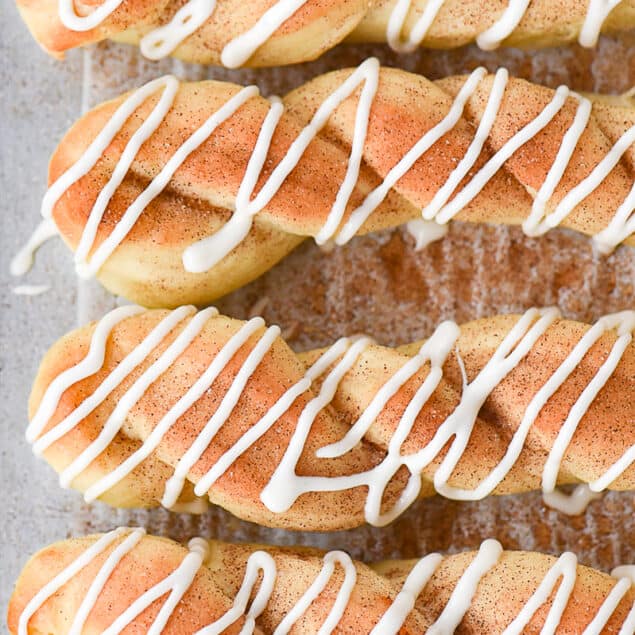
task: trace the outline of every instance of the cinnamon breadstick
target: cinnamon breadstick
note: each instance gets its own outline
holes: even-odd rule
[[[490,494],[518,493],[542,487],[547,503],[576,514],[602,489],[635,490],[635,379],[634,310],[603,317],[593,326],[561,319],[556,309],[532,309],[521,316],[503,315],[464,324],[443,322],[428,340],[396,349],[379,346],[368,338],[340,339],[329,348],[295,355],[280,337],[279,327],[266,328],[261,317],[243,322],[218,315],[214,308],[198,312],[191,306],[169,312],[128,306],[114,310],[99,321],[63,337],[45,356],[31,392],[28,440],[60,474],[61,485],[81,490],[88,502],[97,498],[118,507],[167,507],[190,512],[210,500],[244,519],[270,526],[316,531],[339,530],[366,522],[385,526],[420,497],[437,493],[459,500],[478,500]],[[571,499],[555,490],[557,484],[583,483]]]
[[[173,55],[186,61],[227,66],[275,66],[312,60],[347,38],[360,42],[387,42],[397,51],[411,51],[420,45],[436,48],[452,48],[475,42],[485,50],[501,46],[545,47],[575,41],[587,47],[594,47],[601,31],[621,31],[635,27],[635,0],[487,0],[256,0],[247,4],[234,0],[147,0],[135,2],[118,0],[18,0],[19,9],[36,40],[51,54],[59,55],[68,49],[107,39],[139,45],[143,54],[152,59]]]
[[[257,95],[257,90],[214,81],[181,84],[171,76],[154,81],[135,92],[106,103],[84,116],[66,135],[52,158],[43,215],[52,218],[65,242],[74,250],[79,273],[97,276],[109,290],[146,306],[175,306],[185,303],[205,304],[259,276],[309,235],[321,244],[344,244],[357,234],[384,229],[414,220],[435,236],[451,220],[522,225],[527,234],[538,235],[559,224],[594,237],[600,250],[609,251],[622,242],[635,245],[635,110],[632,97],[581,97],[562,87],[556,91],[509,77],[503,69],[493,76],[479,68],[468,77],[454,77],[434,82],[396,69],[380,69],[376,60],[369,59],[356,69],[322,75],[273,104]]]
[[[534,552],[504,551],[496,540],[486,540],[478,551],[446,556],[431,554],[419,560],[385,562],[370,566],[354,561],[342,550],[322,553],[315,549],[241,545],[195,539],[185,548],[170,540],[146,535],[142,529],[119,529],[109,533],[59,542],[40,551],[25,565],[9,604],[8,622],[11,635],[79,633],[147,632],[168,635],[214,635],[222,633],[296,634],[343,633],[390,635],[458,633],[476,635],[512,634],[546,632],[562,634],[632,633],[635,628],[635,586],[629,576],[617,579],[578,564],[570,551],[558,558]]]

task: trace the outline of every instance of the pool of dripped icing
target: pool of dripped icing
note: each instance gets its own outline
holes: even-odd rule
[[[472,226],[456,223],[444,239],[416,253],[413,239],[404,228],[352,240],[349,245],[325,253],[308,241],[262,278],[216,303],[222,313],[246,318],[256,305],[268,322],[280,324],[296,351],[324,345],[345,334],[366,333],[386,344],[399,344],[428,336],[443,318],[460,322],[501,312],[520,312],[531,306],[558,305],[566,317],[592,322],[603,314],[635,306],[635,257],[633,249],[621,248],[608,258],[593,251],[588,238],[558,229],[538,239],[527,238],[519,228]],[[214,507],[201,517],[170,513],[163,509],[127,511],[84,505],[78,495],[70,533],[107,530],[119,524],[143,525],[152,532],[183,540],[196,534],[231,540],[313,545],[346,549],[355,557],[371,560],[388,557],[410,557],[434,550],[453,551],[477,547],[484,538],[495,537],[506,547],[558,553],[571,548],[583,563],[605,570],[635,559],[635,545],[628,537],[635,534],[635,494],[611,493],[591,504],[584,515],[572,518],[545,507],[538,493],[510,497],[494,497],[478,502],[463,503],[436,498],[420,501],[387,529],[367,527],[326,535],[289,532],[256,527]],[[186,79],[223,78],[243,84],[256,83],[264,94],[282,94],[320,73],[357,63],[374,54],[383,62],[434,78],[470,71],[481,63],[493,70],[503,62],[514,75],[555,87],[563,82],[576,90],[621,93],[635,84],[635,32],[602,39],[596,51],[574,46],[528,53],[515,50],[485,52],[474,47],[451,51],[420,51],[402,57],[381,46],[340,46],[315,62],[286,68],[234,71],[190,65],[165,59],[157,63],[144,60],[136,49],[106,43],[84,52],[85,76],[84,107],[88,107],[168,71]],[[81,283],[77,309],[81,320],[99,317],[115,301],[94,284]]]

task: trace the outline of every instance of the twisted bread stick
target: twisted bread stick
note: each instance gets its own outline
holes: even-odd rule
[[[66,135],[52,158],[43,215],[52,218],[63,238],[74,251],[80,275],[97,275],[108,289],[147,306],[173,306],[188,302],[204,304],[259,276],[309,235],[321,243],[345,243],[356,234],[384,229],[417,219],[437,237],[439,227],[452,219],[522,225],[529,235],[538,235],[559,224],[593,236],[601,249],[609,251],[622,241],[635,245],[635,111],[631,97],[578,97],[563,87],[556,91],[508,77],[504,69],[489,77],[482,68],[468,76],[434,81],[393,69],[381,69],[373,58],[356,69],[325,74],[272,104],[257,95],[257,90],[214,81],[181,84],[168,75],[86,114]]]
[[[187,61],[236,67],[245,64],[252,66],[275,66],[314,59],[346,38],[361,42],[387,42],[398,51],[410,51],[420,45],[439,48],[452,48],[475,42],[486,50],[503,44],[513,46],[550,46],[578,40],[583,46],[594,47],[600,32],[626,30],[635,26],[635,0],[528,0],[319,0],[258,0],[247,5],[236,0],[141,0],[133,1],[112,0],[76,2],[72,0],[18,0],[18,7],[35,38],[50,54],[59,55],[69,49],[108,38],[138,45],[147,57],[157,59],[171,54]]]
[[[426,633],[515,634],[531,632],[581,634],[618,633],[628,635],[635,629],[635,582],[626,576],[616,580],[603,573],[578,565],[572,552],[557,558],[533,552],[505,552],[495,540],[486,540],[478,551],[446,556],[431,554],[418,561],[391,561],[369,566],[351,560],[345,552],[335,551],[324,554],[314,549],[235,545],[199,539],[190,540],[189,551],[170,540],[144,535],[143,530],[120,529],[106,534],[55,543],[33,556],[23,570],[9,604],[8,623],[12,635],[94,632],[115,635],[127,627],[136,632],[210,635],[222,633],[296,634],[348,633],[382,635]]]
[[[151,507],[160,504],[186,510],[208,498],[242,518],[262,524],[304,530],[338,530],[368,522],[383,526],[403,512],[418,496],[441,495],[462,500],[543,488],[548,503],[575,514],[601,489],[635,490],[634,311],[607,316],[591,326],[560,319],[555,309],[531,310],[522,316],[499,316],[458,326],[450,321],[441,324],[430,339],[395,350],[375,345],[367,338],[338,340],[330,349],[295,355],[285,344],[277,327],[265,328],[261,317],[243,322],[185,306],[171,313],[123,307],[60,340],[45,356],[31,392],[28,440],[60,474],[60,484],[83,491],[87,502],[99,498],[115,506]],[[556,483],[588,483],[571,499],[555,491]]]

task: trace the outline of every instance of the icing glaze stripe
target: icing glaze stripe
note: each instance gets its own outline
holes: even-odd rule
[[[98,322],[93,333],[88,354],[82,361],[57,376],[50,384],[41,400],[37,411],[27,427],[26,438],[29,442],[34,442],[42,433],[46,424],[56,410],[62,395],[71,385],[80,380],[96,373],[102,368],[105,359],[106,341],[115,326],[125,319],[144,312],[141,307],[131,306],[123,306],[112,310]]]
[[[221,60],[224,65],[229,68],[237,68],[244,64],[255,52],[261,46],[272,36],[275,31],[298,11],[309,0],[280,0],[273,4],[259,19],[253,27],[228,43],[222,51]]]
[[[216,7],[216,0],[190,0],[180,8],[166,25],[154,29],[142,38],[139,44],[141,52],[146,58],[154,60],[161,59],[169,55],[187,38],[198,30],[212,15]]]
[[[588,48],[594,47],[597,43],[603,24],[608,17],[609,13],[623,1],[621,0],[589,0],[587,12],[585,18],[578,40],[581,45]]]
[[[195,488],[195,492],[206,492],[242,454],[267,432],[276,422],[293,404],[297,398],[310,389],[314,381],[347,350],[350,345],[348,338],[341,338],[323,354],[307,372],[301,381],[295,384],[281,396],[274,406],[229,449],[225,452],[208,472],[200,479]]]
[[[97,390],[85,400],[63,420],[45,434],[39,439],[37,430],[43,428],[50,417],[46,415],[46,411],[41,405],[27,431],[27,440],[34,441],[34,452],[39,455],[53,443],[71,430],[110,395],[113,390],[143,361],[186,316],[195,314],[195,307],[180,307],[171,313],[154,328],[150,333],[108,376],[99,386]],[[141,307],[120,307],[105,316],[100,322],[94,332],[89,353],[86,359],[89,363],[81,363],[61,375],[59,383],[50,385],[41,403],[53,414],[56,409],[62,394],[67,388],[98,371],[103,366],[107,339],[112,329],[120,320],[142,312]]]
[[[103,633],[103,635],[118,635],[155,601],[168,594],[157,616],[152,623],[147,635],[160,635],[175,609],[191,585],[208,552],[208,546],[206,541],[200,538],[193,538],[188,545],[189,551],[179,566],[167,577],[151,588],[138,598],[120,615],[114,621]]]
[[[476,38],[477,45],[484,50],[492,50],[498,47],[517,28],[529,6],[531,0],[511,0],[499,19],[490,27]]]
[[[350,557],[343,551],[330,551],[324,557],[324,565],[317,577],[311,585],[275,629],[274,635],[284,635],[289,632],[298,619],[304,614],[311,604],[323,591],[334,573],[336,564],[340,564],[344,570],[345,576],[343,583],[338,593],[334,604],[316,635],[330,635],[336,628],[343,615],[356,583],[357,575],[356,569]]]
[[[407,40],[403,40],[401,35],[409,12],[411,8],[412,0],[397,0],[393,9],[390,14],[387,26],[386,37],[388,44],[393,50],[403,53],[410,53],[417,49],[423,41],[443,5],[446,0],[429,0],[425,5],[424,10],[421,16],[417,21],[411,31]]]
[[[454,632],[469,609],[478,586],[484,576],[498,561],[502,552],[502,546],[495,540],[486,540],[482,544],[475,558],[469,565],[457,583],[450,597],[441,614],[428,630],[428,635],[443,635]]]
[[[398,633],[402,627],[409,613],[414,609],[416,600],[432,577],[443,560],[443,556],[433,553],[419,560],[412,569],[408,575],[401,590],[391,605],[373,629],[369,635],[382,635],[386,633]]]
[[[234,336],[225,345],[203,373],[191,387],[163,417],[146,440],[142,443],[141,447],[129,456],[118,468],[89,487],[85,493],[85,501],[91,502],[117,484],[153,452],[170,429],[188,409],[210,389],[218,376],[224,369],[233,356],[253,333],[265,323],[259,318],[255,318],[249,322]],[[209,312],[207,318],[218,314]],[[177,501],[173,501],[169,506],[173,505]]]
[[[166,484],[164,499],[168,505],[175,503],[181,491],[189,471],[198,461],[212,441],[217,432],[230,416],[247,383],[281,332],[278,326],[273,326],[266,330],[264,334],[250,353],[243,364],[227,392],[224,396],[217,410],[190,447],[177,464],[174,474]],[[251,323],[260,327],[262,323],[262,318],[255,318]],[[240,337],[246,336],[239,332]]]
[[[190,321],[176,338],[160,356],[133,384],[119,400],[105,423],[97,438],[67,467],[60,473],[60,483],[62,487],[69,487],[74,479],[86,469],[108,446],[114,439],[122,427],[131,411],[153,383],[164,373],[191,344],[195,338],[199,335],[209,318],[219,313],[214,309],[207,309],[194,315]],[[166,321],[164,328],[169,332],[183,319],[183,315],[175,312],[171,314],[172,320]],[[151,348],[147,347],[147,352],[151,353]]]
[[[80,571],[90,564],[94,558],[102,553],[121,536],[126,532],[126,528],[119,528],[109,533],[105,534],[85,551],[74,561],[41,589],[38,592],[29,602],[22,613],[19,620],[19,635],[28,635],[28,624],[31,618],[44,603],[57,592]]]
[[[70,629],[68,635],[81,635],[86,621],[91,611],[98,599],[111,574],[125,555],[129,553],[139,542],[145,534],[144,529],[137,529],[130,532],[124,541],[120,543],[108,557],[98,572],[81,603]]]
[[[33,264],[36,251],[48,240],[59,235],[57,228],[51,219],[43,219],[39,224],[27,242],[11,260],[10,269],[12,275],[19,276],[26,274],[31,268]]]
[[[251,554],[247,562],[244,579],[231,609],[214,623],[198,631],[196,635],[219,635],[227,628],[233,624],[244,615],[246,619],[241,633],[253,633],[255,629],[255,620],[266,607],[274,587],[276,575],[276,565],[272,557],[264,551],[257,551]],[[262,573],[262,581],[248,611],[247,606],[256,585],[260,573]]]
[[[122,4],[123,0],[107,0],[97,7],[88,16],[78,16],[75,10],[74,0],[58,0],[58,13],[62,24],[71,30],[78,32],[91,30],[99,25],[106,19]]]

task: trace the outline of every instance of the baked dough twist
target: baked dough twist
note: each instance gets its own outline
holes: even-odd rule
[[[296,354],[281,340],[279,327],[266,328],[261,317],[244,322],[184,306],[172,312],[123,307],[61,339],[45,356],[31,392],[28,440],[60,474],[60,483],[82,491],[87,501],[97,498],[118,507],[169,507],[189,512],[208,499],[246,520],[284,528],[325,531],[354,527],[365,521],[384,526],[408,508],[417,497],[438,493],[461,501],[543,488],[547,502],[569,513],[581,512],[580,497],[590,500],[602,489],[635,490],[635,382],[635,311],[603,317],[593,327],[560,318],[556,309],[530,310],[522,316],[496,316],[459,326],[445,321],[428,340],[393,349],[377,345],[367,338],[341,339],[328,349]],[[555,491],[556,484],[586,483],[572,500]]]
[[[396,49],[410,51],[420,45],[436,48],[453,48],[475,42],[487,49],[501,45],[532,47],[551,46],[577,40],[586,47],[595,46],[600,31],[620,31],[635,27],[635,0],[561,0],[555,4],[552,0],[307,0],[258,0],[246,4],[237,0],[202,0],[186,2],[180,0],[105,0],[101,2],[62,0],[18,0],[19,10],[36,39],[50,54],[59,55],[71,48],[107,39],[140,45],[143,53],[154,60],[169,54],[190,62],[227,65],[274,66],[312,60],[345,39],[360,42],[388,42]],[[97,8],[105,14],[102,20],[96,12]]]
[[[635,245],[635,110],[632,97],[577,96],[563,87],[556,91],[506,76],[504,69],[492,76],[479,68],[468,77],[454,77],[433,82],[397,69],[381,69],[372,57],[357,68],[322,75],[273,103],[257,95],[257,90],[215,81],[181,84],[170,75],[98,107],[81,118],[64,138],[52,158],[43,214],[52,217],[65,242],[73,249],[80,274],[97,276],[109,290],[146,306],[176,306],[183,303],[205,304],[259,276],[310,235],[321,243],[345,243],[356,234],[390,228],[413,220],[437,237],[439,226],[453,220],[521,225],[529,235],[538,235],[559,224],[591,236],[607,252],[622,241]]]
[[[120,633],[127,625],[131,632],[161,632],[165,635],[211,635],[221,633],[296,634],[347,633],[380,635],[453,633],[483,635],[548,632],[566,634],[632,633],[635,626],[635,585],[628,577],[615,578],[578,564],[572,552],[558,558],[534,552],[503,551],[498,542],[486,540],[478,551],[446,556],[431,554],[421,560],[381,562],[370,566],[352,560],[342,551],[323,553],[314,549],[231,544],[193,539],[188,550],[171,540],[144,535],[143,530],[120,529],[107,534],[63,541],[45,548],[31,558],[21,573],[9,605],[8,622],[11,635],[46,633],[57,635],[69,633],[72,625],[83,633]]]

